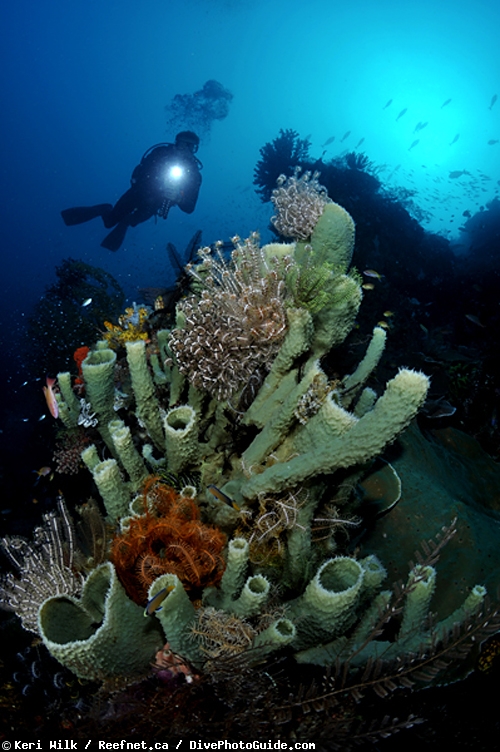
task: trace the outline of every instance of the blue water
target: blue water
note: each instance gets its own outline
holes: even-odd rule
[[[417,191],[416,203],[431,214],[429,227],[446,232],[460,224],[460,207],[473,211],[499,191],[500,146],[486,143],[500,136],[500,103],[488,110],[492,96],[498,91],[498,35],[500,7],[494,2],[376,2],[339,3],[323,0],[304,3],[244,1],[174,2],[120,0],[19,2],[1,5],[2,132],[2,321],[6,316],[10,326],[37,300],[60,260],[70,255],[112,271],[132,299],[136,287],[169,272],[164,250],[167,240],[183,247],[195,229],[202,228],[205,242],[254,229],[265,231],[269,214],[254,194],[251,183],[259,148],[284,126],[311,136],[313,154],[333,134],[337,138],[328,148],[328,158],[365,139],[361,148],[377,165],[386,165],[381,178]],[[176,93],[192,93],[213,77],[235,94],[227,119],[215,123],[198,154],[204,164],[204,182],[196,211],[191,217],[172,211],[167,224],[150,222],[128,233],[126,244],[116,257],[99,248],[103,229],[98,221],[67,230],[58,213],[65,206],[115,201],[127,187],[131,172],[148,146],[176,135],[167,131],[165,107]],[[469,170],[475,179],[449,180],[452,170]],[[477,170],[484,171],[492,180],[480,185]],[[425,129],[414,135],[417,122],[429,122]],[[340,145],[340,138],[350,130],[350,136]],[[421,143],[407,151],[417,137]]]

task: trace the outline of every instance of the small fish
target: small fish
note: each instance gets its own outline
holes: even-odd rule
[[[88,306],[92,303],[92,299],[93,298],[89,297],[82,303],[81,307],[83,308]]]
[[[362,285],[362,289],[367,290],[373,290],[375,287],[376,286],[372,283],[365,283]]]
[[[382,320],[377,323],[377,326],[382,328],[388,330],[390,327],[387,321],[383,320]]]
[[[349,136],[351,133],[351,131],[347,131],[344,135],[341,140],[341,143],[345,141]]]
[[[405,109],[401,110],[396,119],[396,122],[402,117],[405,115],[408,109],[409,108],[403,108]]]
[[[443,398],[445,397],[441,397],[434,400],[427,400],[422,410],[422,414],[429,419],[439,419],[445,417],[449,417],[455,414],[456,408]]]
[[[449,145],[451,145],[450,146],[454,144],[459,140],[460,135],[461,134],[457,133],[452,141]]]
[[[335,141],[335,136],[331,136],[326,140],[324,144],[321,145],[321,148],[327,146]]]
[[[218,488],[215,485],[211,484],[206,487],[212,494],[214,496],[219,500],[227,504],[232,507],[237,511],[240,511],[240,509],[230,497],[225,494]]]
[[[496,102],[498,98],[498,97],[496,94],[492,96],[491,102],[489,107],[490,111]]]
[[[380,280],[385,276],[372,269],[368,269],[363,271],[363,274],[368,277]]]
[[[469,171],[463,170],[458,170],[454,171],[449,172],[449,178],[454,179],[456,179],[464,175],[470,175]]]
[[[424,325],[420,323],[419,325],[424,334],[427,335],[429,334],[429,332],[428,328]]]
[[[414,133],[419,132],[425,128],[428,124],[428,122],[423,122],[419,121],[416,126],[414,130]]]
[[[441,109],[442,109],[451,103],[452,99],[450,98],[446,100],[445,100],[441,107]]]
[[[359,142],[356,144],[355,149],[358,149],[365,140],[364,136],[363,138],[361,138]]]
[[[463,216],[469,218],[472,216],[470,210],[465,210],[462,215]]]
[[[58,418],[59,410],[58,405],[53,388],[56,383],[56,379],[46,377],[46,386],[42,387],[48,408],[52,416],[57,419]]]
[[[472,314],[466,314],[465,317],[470,321],[476,325],[482,328],[486,328],[485,326],[476,315]]]
[[[386,109],[392,104],[393,100],[393,99],[389,99],[383,108],[384,111]]]
[[[50,481],[54,479],[54,472],[51,467],[47,466],[43,466],[38,470],[32,470],[38,476],[35,482],[35,486],[39,482],[42,477],[48,477]]]
[[[174,590],[174,586],[171,585],[162,589],[154,596],[150,599],[144,611],[144,616],[147,617],[152,615],[156,612],[161,610],[163,602],[169,594],[171,592]]]
[[[389,310],[386,310],[383,314],[384,317],[387,318],[391,318],[389,317],[395,316],[394,315],[393,311]]]
[[[415,139],[417,140],[414,140],[408,150],[410,151],[411,150],[419,143],[420,139]]]
[[[497,139],[491,139],[487,142],[489,146],[490,145],[494,145],[498,143],[500,141]]]

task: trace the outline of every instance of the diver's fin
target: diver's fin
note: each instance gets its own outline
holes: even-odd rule
[[[120,222],[104,239],[101,243],[101,247],[105,248],[111,251],[118,251],[123,242],[129,225],[124,222]]]
[[[95,206],[85,207],[74,207],[61,211],[61,215],[65,225],[70,226],[80,224],[91,220],[97,217],[103,217],[110,212],[113,208],[111,204],[100,204]]]

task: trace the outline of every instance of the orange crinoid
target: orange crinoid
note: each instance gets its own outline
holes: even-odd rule
[[[177,574],[187,591],[198,591],[207,586],[217,584],[222,576],[225,565],[222,550],[226,542],[226,536],[219,530],[200,521],[199,510],[193,499],[179,494],[156,476],[150,476],[145,482],[141,497],[144,513],[127,520],[127,527],[112,540],[111,558],[116,568],[118,576],[130,597],[142,606],[147,600],[148,588],[155,579],[165,573]]]

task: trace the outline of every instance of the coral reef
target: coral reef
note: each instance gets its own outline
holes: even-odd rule
[[[386,332],[376,325],[358,365],[343,369],[339,357],[333,374],[325,366],[353,330],[362,299],[360,278],[349,269],[354,245],[354,223],[346,210],[329,200],[316,178],[297,174],[277,187],[275,225],[294,242],[260,247],[257,234],[243,241],[234,237],[231,258],[226,260],[221,247],[201,249],[199,263],[188,264],[191,293],[178,303],[174,329],[159,329],[150,321],[149,342],[136,336],[124,343],[122,334],[137,325],[129,319],[91,350],[81,364],[87,419],[80,425],[95,441],[81,453],[102,497],[113,536],[108,561],[95,561],[77,599],[76,592],[47,588],[38,602],[38,630],[50,653],[79,676],[111,681],[143,677],[156,655],[155,677],[170,681],[180,703],[203,698],[208,684],[220,705],[210,714],[220,724],[210,732],[282,733],[294,739],[321,738],[332,732],[344,740],[333,707],[345,721],[344,728],[354,729],[353,704],[371,687],[380,697],[397,688],[439,683],[442,671],[458,677],[468,671],[455,664],[500,622],[488,605],[483,582],[470,581],[458,592],[456,604],[432,621],[433,597],[439,586],[438,557],[455,535],[455,525],[449,526],[410,563],[407,581],[383,590],[387,572],[384,555],[349,544],[349,531],[366,532],[367,502],[360,487],[375,471],[374,461],[406,429],[426,399],[429,381],[425,373],[402,368],[377,396],[372,378],[387,341]],[[69,374],[58,375],[60,414],[68,426],[77,424],[80,407],[72,394]],[[148,721],[161,728],[170,700],[168,692],[148,703]],[[413,720],[378,726],[372,737],[413,724]],[[399,502],[402,483],[391,470],[395,491],[383,512]],[[116,403],[116,369],[128,404]],[[175,711],[172,729],[182,730],[190,723]],[[23,606],[12,598],[10,606],[23,615]],[[224,705],[232,717],[223,721],[220,707]],[[103,447],[112,458],[101,460]],[[307,716],[312,706],[320,715]],[[60,551],[59,560],[71,567]]]

